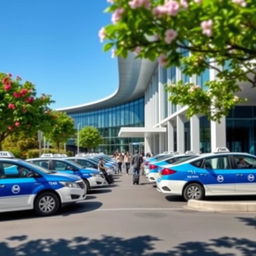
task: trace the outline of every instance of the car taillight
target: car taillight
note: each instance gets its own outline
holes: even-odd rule
[[[153,165],[155,164],[150,164],[149,167],[149,169],[155,169],[159,166]]]
[[[161,175],[170,175],[176,173],[176,171],[166,168],[161,171]]]

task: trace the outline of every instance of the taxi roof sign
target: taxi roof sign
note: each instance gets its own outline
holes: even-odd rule
[[[217,153],[221,153],[230,152],[228,148],[226,147],[217,147],[215,151],[213,152]]]
[[[13,153],[12,153],[8,151],[0,151],[0,158],[14,158],[14,157]]]
[[[53,157],[53,154],[51,153],[44,153],[39,157]]]

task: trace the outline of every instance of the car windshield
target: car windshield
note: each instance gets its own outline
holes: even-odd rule
[[[32,166],[32,169],[38,170],[44,173],[49,174],[56,173],[56,171],[49,170],[38,165],[34,164],[30,162],[25,162],[26,166],[31,168]]]
[[[78,162],[73,162],[70,158],[70,160],[64,160],[66,161],[72,166],[76,168],[77,169],[83,169],[83,166],[77,163]]]
[[[186,161],[194,158],[198,156],[196,155],[192,155],[190,156],[183,156],[171,162],[168,163],[172,164],[176,164],[175,165]]]

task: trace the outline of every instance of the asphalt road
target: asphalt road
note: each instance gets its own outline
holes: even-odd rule
[[[224,213],[211,213],[192,211],[185,208],[186,203],[181,198],[164,195],[156,191],[154,187],[141,178],[141,185],[132,185],[131,176],[124,174],[117,177],[114,186],[94,190],[88,196],[86,200],[78,204],[64,208],[58,215],[50,217],[36,217],[31,211],[0,214],[0,256],[21,256],[25,255],[46,256],[64,256],[99,255],[164,256],[168,255],[175,256],[194,256],[209,255],[224,256],[242,255],[251,256],[256,255],[256,214]]]

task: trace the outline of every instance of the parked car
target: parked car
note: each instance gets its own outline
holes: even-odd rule
[[[91,168],[98,169],[100,172],[105,178],[108,183],[109,184],[113,183],[114,179],[113,178],[113,174],[112,170],[105,165],[106,169],[107,170],[103,173],[98,167],[98,164],[97,164],[91,159],[86,158],[82,157],[68,157],[66,159],[79,164],[80,165],[84,168]]]
[[[168,165],[162,166],[161,175],[157,182],[157,188],[160,192],[183,196],[184,200],[195,199],[199,200],[204,198],[204,196],[239,195],[256,195],[256,157],[247,153],[227,152],[216,152],[214,153],[205,154],[200,156],[175,165]]]
[[[144,166],[144,172],[146,176],[149,173],[150,169],[150,165],[155,163],[156,162],[157,162],[172,156],[175,154],[173,153],[164,153],[151,157],[145,161]]]
[[[78,176],[50,171],[22,160],[14,158],[12,154],[7,152],[0,152],[0,212],[4,212],[13,211],[34,209],[35,212],[39,215],[46,216],[54,214],[59,210],[62,205],[77,202],[86,198],[86,191],[87,193],[86,185],[80,177]]]
[[[43,157],[39,158],[27,159],[28,162],[32,163],[45,168],[52,171],[56,171],[62,173],[66,173],[78,175],[85,183],[88,191],[92,188],[103,186],[107,185],[108,184],[105,178],[104,177],[98,170],[90,168],[85,168],[82,166],[78,164],[63,158],[47,157]]]
[[[163,160],[153,163],[149,165],[149,171],[147,175],[149,182],[156,182],[156,181],[160,176],[161,167],[170,164],[178,164],[182,162],[187,160],[192,159],[198,156],[199,155],[188,153],[190,154],[179,154],[168,157],[163,159]]]

